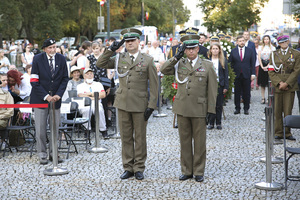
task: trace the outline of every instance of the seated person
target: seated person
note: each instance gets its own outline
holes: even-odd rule
[[[92,105],[91,109],[92,113],[95,113],[95,109],[94,92],[99,92],[99,128],[101,133],[105,140],[109,138],[107,134],[105,118],[104,111],[101,101],[101,99],[105,98],[106,94],[103,85],[99,82],[92,81],[94,80],[94,74],[92,69],[90,68],[86,68],[83,75],[84,77],[84,82],[78,85],[77,88],[77,93],[79,97],[88,97],[92,99]],[[83,115],[84,118],[91,118],[91,116],[89,116],[89,110],[88,106],[83,108],[79,108],[79,112]],[[87,123],[83,125],[87,128],[88,127]],[[89,122],[89,127],[91,128],[90,121]]]
[[[82,75],[82,70],[81,68],[76,66],[72,66],[70,72],[70,76],[72,79],[68,81],[68,83],[64,94],[62,98],[63,102],[64,101],[68,98],[69,98],[69,96],[68,92],[71,90],[77,90],[77,85],[78,85],[84,82],[84,80],[79,77]]]
[[[23,78],[23,74],[20,72],[16,70],[10,70],[7,72],[8,86],[8,91],[10,92],[14,99],[14,103],[16,103],[20,101],[23,101],[25,98],[30,96],[31,91],[31,87],[30,83],[27,82],[26,79]]]
[[[6,91],[8,91],[7,84],[7,74],[5,73],[0,73],[0,80],[2,83],[2,89]]]
[[[5,129],[8,123],[9,118],[13,116],[14,112],[13,108],[0,108],[0,135],[1,139],[0,144],[2,144],[1,149],[2,151],[5,147],[5,143],[3,143],[3,138],[5,133]],[[13,99],[10,93],[9,92],[2,89],[2,83],[0,80],[0,104],[14,104]]]

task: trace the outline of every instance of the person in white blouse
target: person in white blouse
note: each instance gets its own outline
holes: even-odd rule
[[[7,57],[5,56],[4,55],[5,51],[2,49],[0,49],[0,72],[5,73],[9,72],[8,71],[8,69],[10,65],[10,63]]]
[[[261,88],[261,102],[262,104],[266,103],[265,92],[265,88],[268,87],[268,82],[269,78],[268,73],[269,60],[271,52],[276,50],[274,46],[272,45],[271,44],[271,40],[269,35],[265,35],[262,39],[263,42],[262,46],[259,47],[258,55],[258,59],[260,66],[258,74],[258,81],[257,79],[258,84]]]
[[[30,45],[27,45],[25,49],[25,51],[26,52],[22,53],[21,58],[21,60],[23,64],[23,68],[25,69],[27,65],[31,65],[33,60],[34,54],[33,52],[30,52],[31,48]]]

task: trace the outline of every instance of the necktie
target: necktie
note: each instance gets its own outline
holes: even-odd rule
[[[285,50],[282,52],[284,56],[285,54],[286,56],[286,51]]]
[[[132,55],[130,56],[131,60],[131,64],[135,63],[134,62],[134,56]]]
[[[50,60],[50,68],[51,74],[53,77],[54,73],[54,70],[55,72],[53,65],[53,59],[51,56],[49,60]]]
[[[243,57],[242,48],[240,48],[240,57],[241,61],[243,61]]]
[[[190,63],[193,68],[193,62],[194,61],[190,60]]]

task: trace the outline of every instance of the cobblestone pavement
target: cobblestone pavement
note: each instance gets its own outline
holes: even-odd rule
[[[260,104],[260,90],[253,90],[252,95],[250,112],[248,116],[243,114],[233,115],[234,106],[231,99],[224,108],[226,119],[223,119],[223,130],[215,130],[207,131],[207,162],[204,182],[198,183],[193,179],[185,181],[179,181],[180,171],[179,152],[180,148],[178,130],[172,128],[173,118],[172,112],[163,107],[162,112],[169,115],[163,118],[150,118],[147,131],[148,156],[146,164],[145,179],[140,182],[133,178],[124,181],[119,178],[123,171],[121,161],[121,139],[100,140],[100,144],[110,150],[106,153],[88,153],[83,145],[78,146],[79,154],[71,154],[69,159],[58,165],[69,170],[69,174],[60,176],[44,176],[43,171],[47,168],[52,167],[52,162],[45,166],[39,165],[36,153],[31,159],[29,153],[19,152],[7,153],[5,157],[0,156],[0,199],[125,199],[258,199],[300,199],[300,182],[288,182],[288,190],[267,191],[254,188],[256,182],[266,181],[265,172],[266,167],[264,163],[259,162],[259,158],[265,155],[265,144],[263,143],[265,135],[261,130],[264,126],[264,122],[262,121],[264,105]],[[284,169],[283,164],[272,164],[273,182],[284,183]],[[273,155],[283,157],[283,145],[275,145]],[[299,165],[291,171],[300,173],[299,157],[290,163]],[[294,132],[297,142],[288,142],[299,146],[300,132]],[[295,102],[293,114],[298,114],[298,107]]]

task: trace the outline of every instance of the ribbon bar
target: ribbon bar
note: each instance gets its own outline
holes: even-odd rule
[[[48,108],[48,104],[0,104],[0,108]]]

